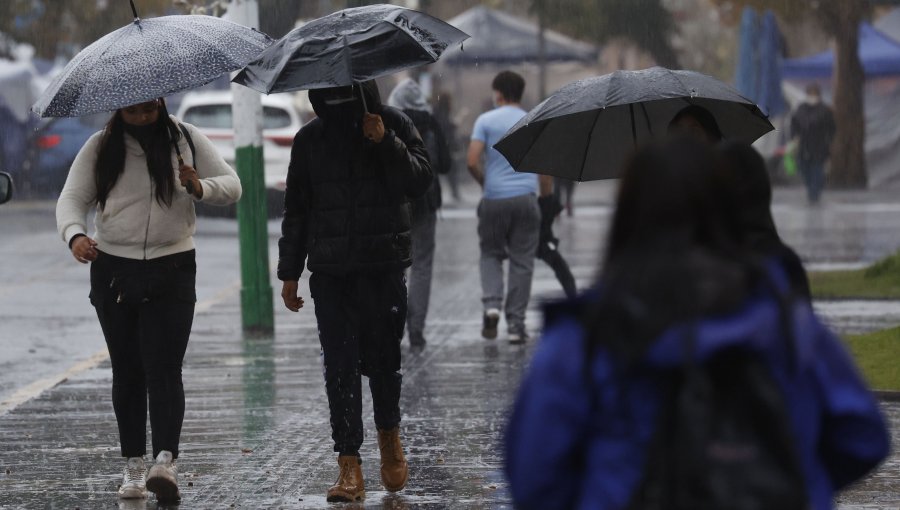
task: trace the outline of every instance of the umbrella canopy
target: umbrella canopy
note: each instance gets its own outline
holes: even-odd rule
[[[277,41],[237,75],[232,81],[264,93],[285,92],[298,90],[345,86],[390,74],[405,69],[435,62],[448,46],[461,43],[468,35],[443,21],[420,12],[392,5],[379,4],[346,9],[312,21],[290,32]]]
[[[538,39],[539,27],[530,21],[516,17],[507,13],[482,6],[476,6],[447,21],[452,25],[472,36],[472,40],[466,43],[464,48],[450,48],[442,59],[443,63],[454,65],[499,64],[507,65],[539,61],[541,56]],[[545,30],[545,44],[543,57],[548,62],[580,61],[585,62],[596,62],[598,50],[595,46],[572,39],[552,30]]]
[[[618,177],[625,158],[632,148],[645,141],[667,133],[668,125],[678,111],[689,105],[698,105],[710,111],[715,118],[725,138],[751,142],[774,128],[756,105],[719,80],[693,71],[676,71],[656,67],[638,71],[618,71],[606,75],[576,81],[563,87],[529,112],[494,146],[516,170],[556,176],[581,181]]]
[[[108,111],[166,96],[209,83],[225,73],[239,69],[272,43],[272,39],[259,31],[217,17],[198,15],[175,15],[146,19],[135,18],[134,22],[99,39],[78,53],[51,83],[31,109],[42,117],[73,117]]]

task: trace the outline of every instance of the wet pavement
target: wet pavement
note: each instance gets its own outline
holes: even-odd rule
[[[187,403],[180,462],[183,508],[324,508],[324,492],[336,476],[312,301],[298,315],[276,306],[276,332],[271,338],[245,338],[240,328],[236,225],[230,220],[201,219],[198,224],[198,308],[184,370]],[[15,205],[0,212],[0,233],[7,241],[0,254],[17,264],[0,267],[0,319],[4,325],[0,338],[0,508],[157,508],[154,499],[120,505],[115,495],[122,467],[110,397],[111,376],[98,326],[87,299],[87,270],[70,259],[53,229],[51,204]],[[403,436],[410,465],[410,483],[403,492],[391,495],[381,488],[370,398],[365,397],[366,441],[361,452],[368,491],[363,505],[329,505],[335,508],[509,508],[510,503],[501,469],[500,439],[510,401],[534,345],[510,346],[502,333],[496,342],[481,339],[474,200],[446,208],[439,223],[434,284],[425,351],[413,354],[404,345]],[[888,194],[835,196],[818,209],[807,209],[793,189],[777,193],[776,217],[783,234],[809,264],[858,264],[874,260],[900,247],[900,209]],[[611,186],[578,185],[575,217],[559,219],[555,230],[580,287],[591,282],[611,209]],[[817,309],[836,329],[847,332],[900,324],[900,313],[895,302],[817,302]],[[900,508],[900,457],[896,454],[877,473],[840,497],[839,509]],[[532,303],[559,295],[559,287],[548,267],[537,262]],[[895,437],[900,429],[900,404],[884,403]],[[274,258],[278,223],[271,222],[270,255]],[[527,320],[536,335],[541,319],[533,309]],[[300,293],[309,297],[305,280]]]

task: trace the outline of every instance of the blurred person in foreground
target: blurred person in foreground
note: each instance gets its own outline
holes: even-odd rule
[[[176,463],[185,408],[182,367],[194,317],[196,268],[193,236],[195,228],[195,201],[224,206],[238,201],[243,191],[235,171],[225,162],[211,142],[194,127],[169,115],[162,98],[118,109],[103,130],[91,136],[75,158],[56,207],[57,228],[77,261],[90,264],[90,300],[95,308],[108,347],[113,375],[112,402],[118,425],[122,456],[127,458],[123,482],[117,492],[122,499],[144,499],[150,489],[162,503],[180,500]],[[145,466],[148,397],[154,464],[147,474]],[[89,237],[85,218],[92,207],[96,207],[94,237]],[[178,166],[179,153],[186,158],[184,165]]]
[[[364,439],[361,378],[364,374],[369,379],[381,464],[382,485],[390,492],[402,491],[408,480],[408,467],[400,441],[401,348],[407,305],[405,270],[411,264],[410,201],[423,195],[434,182],[425,147],[411,120],[399,110],[382,104],[376,83],[370,80],[353,86],[310,90],[309,99],[318,117],[302,127],[294,139],[288,173],[277,276],[283,282],[281,294],[286,308],[297,313],[305,304],[297,290],[305,262],[310,272],[309,290],[314,302],[323,359],[334,451],[338,453],[339,476],[326,493],[329,502],[364,500],[365,490],[359,451]]]
[[[738,223],[742,230],[743,245],[745,249],[762,256],[773,256],[781,262],[795,295],[811,301],[811,294],[808,278],[800,258],[779,236],[771,211],[772,193],[769,174],[762,156],[750,145],[740,142],[724,142],[718,148],[723,157],[726,167],[731,173],[731,181],[735,186],[735,195],[738,209]]]
[[[538,197],[552,194],[552,177],[516,172],[504,157],[493,147],[514,124],[527,113],[519,106],[526,83],[519,74],[506,70],[497,74],[492,83],[494,109],[480,115],[475,122],[467,155],[467,165],[471,174],[483,189],[483,197],[478,207],[478,228],[483,311],[482,336],[486,339],[496,339],[501,309],[504,305],[504,284],[503,261],[509,258],[505,311],[509,343],[518,344],[528,341],[525,321],[526,310],[530,298],[533,272],[540,234],[541,213],[538,204]]]
[[[797,109],[791,119],[790,133],[793,138],[797,139],[798,143],[796,159],[807,190],[807,196],[810,204],[818,204],[825,181],[825,166],[830,154],[830,149],[836,128],[832,111],[822,100],[820,87],[814,83],[806,86],[806,99]]]
[[[388,105],[400,110],[412,120],[426,147],[434,176],[432,185],[422,197],[412,200],[410,206],[412,221],[411,229],[412,257],[409,280],[407,329],[410,346],[417,349],[425,348],[426,342],[424,331],[430,298],[437,217],[437,212],[442,204],[441,187],[438,175],[447,174],[452,163],[447,141],[440,125],[431,112],[431,108],[417,82],[407,77],[393,89],[388,99]]]
[[[544,334],[522,382],[505,436],[505,467],[516,508],[553,509],[699,508],[678,503],[695,488],[676,483],[648,493],[647,481],[681,477],[679,466],[702,466],[714,455],[740,463],[746,455],[735,457],[719,450],[686,451],[666,441],[672,431],[704,434],[706,422],[669,421],[679,411],[704,402],[704,392],[679,402],[670,401],[674,385],[690,366],[705,366],[735,353],[764,366],[783,420],[744,424],[780,429],[785,455],[766,458],[775,467],[792,459],[800,484],[773,481],[805,501],[789,508],[831,509],[834,493],[873,469],[888,454],[889,438],[875,399],[866,388],[840,341],[816,318],[807,300],[786,300],[789,285],[779,263],[742,254],[737,215],[726,172],[717,165],[711,147],[686,139],[647,146],[631,158],[622,179],[598,287],[578,299],[547,307]],[[755,388],[737,386],[721,405],[742,410]],[[681,453],[657,459],[658,451]],[[656,498],[656,506],[643,504],[647,498]],[[754,473],[766,479],[769,470]]]

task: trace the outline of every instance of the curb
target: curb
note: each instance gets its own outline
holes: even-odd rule
[[[886,402],[900,402],[900,391],[884,390],[873,390],[873,392],[879,400]]]

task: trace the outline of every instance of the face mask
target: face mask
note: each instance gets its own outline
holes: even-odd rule
[[[124,131],[136,139],[142,144],[149,140],[153,135],[157,127],[155,123],[144,125],[134,125],[122,122]]]

